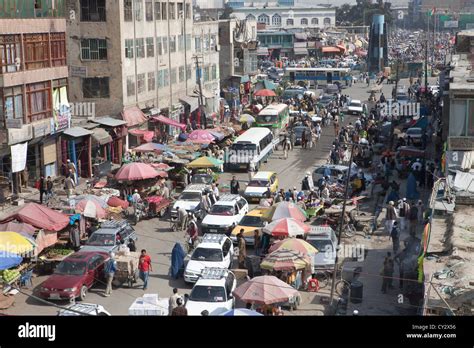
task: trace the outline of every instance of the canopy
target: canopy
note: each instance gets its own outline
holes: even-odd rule
[[[84,136],[92,135],[93,133],[93,132],[88,130],[81,127],[72,127],[65,130],[64,130],[63,134],[68,135],[68,136],[78,138]]]
[[[188,137],[188,141],[195,143],[201,143],[208,144],[214,141],[216,139],[215,138],[209,131],[205,130],[195,130],[190,133]]]
[[[263,269],[281,271],[292,271],[304,269],[308,267],[312,263],[308,255],[297,251],[282,248],[278,249],[267,256],[263,261],[260,266]]]
[[[14,253],[4,252],[6,251],[0,251],[0,271],[1,271],[15,267],[19,265],[22,261],[22,257]]]
[[[254,93],[254,96],[263,97],[275,97],[276,95],[274,91],[267,89],[261,89]]]
[[[158,122],[179,128],[184,131],[184,130],[186,127],[186,125],[178,122],[162,115],[160,115],[158,116],[152,117],[152,119]]]
[[[29,224],[20,222],[12,221],[2,224],[0,224],[0,231],[10,231],[19,233],[26,236],[33,236],[37,230],[38,229]]]
[[[273,221],[285,218],[292,218],[299,221],[304,222],[306,219],[306,215],[296,204],[289,202],[281,202],[276,205],[272,206],[268,211],[264,213],[263,218],[268,221]]]
[[[133,151],[138,152],[159,152],[164,151],[167,149],[166,145],[155,143],[147,142],[149,143],[144,144],[132,149]]]
[[[179,98],[180,101],[190,106],[190,112],[192,112],[199,108],[199,105],[198,98],[190,96],[184,96]]]
[[[102,198],[101,197],[90,194],[85,194],[87,195],[81,195],[76,198],[76,202],[78,202],[82,200],[91,200],[99,204],[102,208],[106,209],[108,206],[107,202]]]
[[[0,222],[1,223],[9,222],[15,220],[27,223],[37,228],[53,231],[59,231],[65,228],[69,223],[69,218],[65,214],[36,203],[27,203],[12,214],[1,221]]]
[[[263,228],[263,232],[271,235],[275,237],[285,236],[286,237],[294,237],[298,235],[303,235],[309,232],[310,228],[309,226],[298,220],[291,218],[281,218],[283,219],[275,220]]]
[[[130,127],[136,126],[142,124],[147,121],[147,119],[145,115],[139,108],[135,106],[124,110],[122,113],[122,116],[123,120],[127,122],[127,126]]]
[[[273,276],[260,276],[251,279],[238,287],[233,291],[234,296],[247,303],[266,304],[266,305],[276,303],[286,302],[291,298],[298,295],[298,291],[288,284]]]
[[[249,309],[243,308],[240,308],[236,309],[232,309],[227,311],[220,314],[222,316],[263,316],[263,314],[257,312]]]
[[[187,165],[188,168],[209,168],[218,167],[222,165],[223,163],[224,162],[213,157],[209,157],[205,156],[197,159],[188,164]]]
[[[107,144],[113,141],[112,137],[110,135],[105,129],[101,128],[94,128],[93,131],[92,137],[95,143],[102,145]]]
[[[144,163],[136,162],[134,163],[129,163],[122,166],[116,174],[115,177],[117,180],[126,181],[143,180],[157,177],[158,175],[157,171],[150,165]]]
[[[149,142],[151,142],[152,141],[154,136],[154,132],[152,131],[137,129],[132,129],[134,130],[129,130],[129,133],[138,137],[143,137],[144,141]]]
[[[279,85],[269,80],[264,80],[265,89],[274,90],[279,86]]]
[[[107,204],[111,207],[120,207],[123,209],[127,209],[129,206],[129,202],[125,200],[123,200],[115,196],[113,196],[108,199]]]
[[[26,253],[33,251],[35,244],[30,240],[18,233],[14,232],[2,232],[0,235],[0,251],[4,251],[10,253],[18,254],[18,255]]]
[[[279,249],[286,249],[302,253],[303,254],[315,254],[319,251],[317,249],[307,242],[301,239],[295,238],[287,238],[289,239],[280,240],[276,242],[269,248],[269,252],[271,253]]]
[[[85,200],[82,200],[76,205],[75,210],[79,212],[83,212],[85,217],[93,218],[104,219],[107,217],[107,211],[100,206],[100,204],[95,201],[91,200],[83,199]]]

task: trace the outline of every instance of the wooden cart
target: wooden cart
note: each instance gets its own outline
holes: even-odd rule
[[[139,252],[130,252],[129,255],[119,254],[116,256],[117,268],[114,278],[114,285],[119,286],[123,284],[123,283],[127,283],[130,288],[137,282],[138,278],[138,265],[140,254]]]

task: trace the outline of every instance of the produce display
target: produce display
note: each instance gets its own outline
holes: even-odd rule
[[[20,272],[16,270],[7,270],[9,269],[2,271],[2,278],[5,282],[9,283],[10,282],[16,278],[20,276]]]
[[[46,254],[46,257],[50,258],[54,258],[60,256],[66,256],[70,254],[74,250],[65,248],[60,248],[56,247],[56,248],[49,249]]]

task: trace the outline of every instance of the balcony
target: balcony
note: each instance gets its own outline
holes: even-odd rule
[[[23,0],[5,0],[0,2],[0,19],[24,19],[47,18],[64,18],[66,13],[66,0],[42,0],[40,3],[40,7],[35,6],[35,2],[31,0],[27,1]]]

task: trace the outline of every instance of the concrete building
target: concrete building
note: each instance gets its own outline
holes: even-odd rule
[[[66,29],[65,8],[62,0],[51,0],[39,2],[19,1],[9,1],[9,6],[1,8],[0,15],[0,150],[1,201],[8,195],[11,187],[14,195],[18,194],[21,186],[31,185],[42,175],[53,177],[60,174],[70,154],[62,132],[69,127],[70,113],[68,98],[68,70],[66,56]],[[81,170],[87,171],[89,168],[86,160]]]
[[[177,121],[184,112],[187,97],[194,90],[195,84],[194,65],[192,57],[192,38],[193,30],[192,4],[190,0],[172,1],[142,0],[96,0],[68,0],[68,8],[75,16],[68,19],[68,56],[71,67],[71,101],[76,102],[86,102],[95,104],[95,117],[110,115],[114,117],[121,115],[131,130],[126,138],[127,148],[140,143],[142,137],[147,136],[148,124],[145,115],[151,116],[160,112]]]
[[[384,67],[388,66],[387,31],[386,24],[384,21],[384,15],[373,15],[373,22],[370,30],[369,39],[369,47],[367,59],[368,71],[372,73],[377,73],[381,71]]]
[[[264,25],[265,29],[285,29],[326,28],[336,25],[335,12],[335,8],[329,8],[313,6],[300,7],[292,6],[270,6],[273,4],[263,5],[259,5],[258,3],[251,6],[240,7],[234,9],[232,15],[239,19],[255,20]]]

